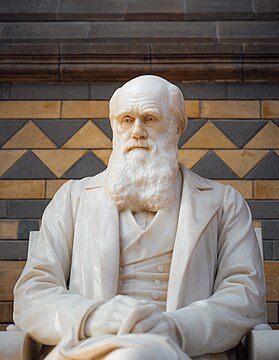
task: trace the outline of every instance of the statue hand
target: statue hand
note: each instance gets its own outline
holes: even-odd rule
[[[139,300],[128,296],[118,295],[107,302],[101,305],[95,310],[92,313],[87,320],[85,327],[85,333],[86,337],[90,337],[95,336],[109,334],[121,335],[131,333],[151,333],[168,336],[179,344],[179,340],[177,336],[177,329],[173,320],[168,316],[160,311],[160,310],[156,305],[145,300]]]
[[[149,303],[149,314],[146,318],[142,319],[138,319],[134,326],[130,331],[126,331],[127,327],[123,332],[123,330],[129,321],[129,317],[128,316],[122,324],[118,334],[130,332],[133,333],[150,333],[167,336],[179,344],[180,342],[180,335],[175,323],[173,319],[160,311],[160,310],[155,304]]]
[[[145,319],[153,311],[152,304],[151,304],[144,300],[138,300],[128,296],[118,295],[100,306],[91,313],[86,322],[85,327],[85,336],[88,337],[107,334],[129,333],[138,321]]]

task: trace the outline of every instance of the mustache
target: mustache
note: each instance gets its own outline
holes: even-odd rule
[[[153,145],[148,142],[144,140],[135,140],[130,142],[125,146],[124,151],[125,154],[130,152],[131,150],[136,149],[140,149],[148,151],[152,151],[154,149],[154,145]]]

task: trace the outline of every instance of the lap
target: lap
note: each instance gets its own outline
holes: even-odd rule
[[[112,360],[116,360],[117,350],[119,355],[121,350],[126,350],[127,355],[127,349],[131,352],[142,354],[141,359],[147,360],[151,359],[166,360],[176,359],[177,360],[189,360],[190,358],[168,337],[159,335],[142,333],[138,334],[129,334],[118,336],[102,336],[95,338],[89,338],[78,342],[73,332],[69,332],[60,342],[47,356],[44,360],[89,360],[93,359],[98,360],[104,359]]]

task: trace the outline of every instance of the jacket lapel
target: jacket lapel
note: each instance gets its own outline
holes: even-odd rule
[[[108,201],[104,194],[102,185],[103,176],[99,176],[98,181],[93,180],[85,189],[83,193],[83,201],[85,208],[85,213],[91,233],[89,241],[93,241],[94,255],[94,286],[99,298],[107,300],[116,295],[118,283],[119,263],[119,216],[117,208]]]
[[[183,181],[183,185],[180,210],[177,230],[173,253],[172,261],[169,280],[167,302],[167,311],[173,311],[179,307],[180,299],[179,293],[181,288],[184,275],[193,250],[203,231],[219,208],[220,204],[219,196],[217,195],[215,190],[211,187],[207,181],[202,182],[202,178],[198,177],[190,171],[183,167],[182,166]]]

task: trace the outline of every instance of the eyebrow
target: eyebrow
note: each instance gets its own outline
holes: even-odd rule
[[[157,118],[160,118],[160,113],[157,111],[153,111],[145,110],[147,111],[143,111],[141,114],[141,116],[150,115],[151,115]]]
[[[123,112],[116,114],[116,119],[123,118],[125,116],[130,116],[130,113],[132,112],[128,111],[124,111],[126,112]]]

